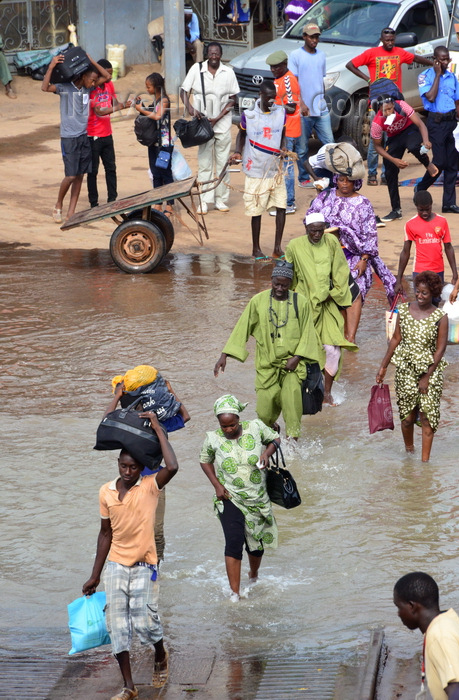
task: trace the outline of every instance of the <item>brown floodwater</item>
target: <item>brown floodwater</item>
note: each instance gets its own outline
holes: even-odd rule
[[[253,350],[246,364],[229,361],[225,374],[214,380],[212,368],[237,317],[251,295],[269,286],[270,268],[233,255],[173,255],[152,275],[128,276],[115,267],[106,251],[32,251],[3,247],[0,262],[0,309],[2,324],[2,485],[0,571],[1,582],[0,623],[3,650],[54,649],[65,653],[69,647],[66,605],[78,595],[91,570],[99,524],[97,488],[116,474],[116,452],[93,452],[95,431],[110,395],[110,377],[138,364],[153,364],[169,379],[193,417],[185,429],[170,436],[180,462],[180,472],[167,489],[166,559],[162,568],[161,611],[167,639],[172,649],[196,648],[226,655],[298,654],[316,649],[353,652],[375,624],[385,624],[390,644],[402,654],[419,650],[420,637],[401,628],[391,599],[394,581],[409,570],[426,570],[439,581],[443,605],[459,605],[457,527],[457,428],[459,412],[457,347],[448,347],[442,417],[430,464],[421,464],[419,450],[413,458],[404,454],[398,421],[395,430],[369,436],[366,412],[370,389],[386,345],[384,326],[384,293],[376,284],[367,299],[358,336],[360,353],[347,355],[336,393],[341,405],[303,419],[303,434],[296,453],[288,453],[288,463],[300,487],[304,504],[291,512],[276,508],[281,546],[264,557],[259,584],[238,605],[230,604],[223,560],[223,535],[212,509],[212,488],[201,471],[198,456],[205,431],[216,427],[212,406],[218,396],[229,391],[250,402],[246,416],[255,417]]]

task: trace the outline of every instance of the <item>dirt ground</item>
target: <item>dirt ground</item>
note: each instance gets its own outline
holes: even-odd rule
[[[83,248],[107,248],[115,225],[110,219],[63,232],[52,220],[51,215],[63,173],[59,135],[59,99],[55,94],[41,92],[41,83],[26,77],[14,77],[13,84],[18,96],[17,100],[9,100],[0,90],[0,116],[3,126],[0,138],[0,155],[2,159],[0,202],[3,224],[0,230],[0,243],[20,245],[40,249]],[[245,216],[241,193],[244,179],[243,172],[231,173],[230,213],[210,211],[205,218],[210,238],[201,249],[190,230],[175,221],[176,235],[173,252],[204,253],[236,252],[243,255],[251,256],[250,219]],[[136,141],[133,130],[134,110],[126,110],[112,117],[117,163],[119,198],[149,190],[147,150]],[[398,256],[403,243],[404,222],[416,213],[412,201],[413,187],[401,187],[403,218],[379,230],[380,254],[395,274]],[[160,67],[152,64],[132,66],[126,76],[115,83],[120,99],[143,92],[145,75]],[[304,233],[302,219],[315,191],[296,187],[297,214],[287,216],[284,238],[284,248],[289,240]],[[386,186],[370,187],[364,184],[362,191],[372,202],[377,214],[383,216],[391,210]],[[263,215],[261,243],[265,254],[271,254],[274,238],[274,217]],[[404,170],[401,180],[421,175],[424,168],[408,153],[409,167]],[[193,172],[197,172],[197,147],[183,151]],[[433,187],[434,208],[441,213],[442,187]],[[84,182],[77,211],[88,208],[86,186]],[[102,166],[99,172],[100,202],[105,201],[105,184]],[[454,219],[458,216],[448,215],[454,239]],[[195,228],[180,206],[176,205],[180,210],[180,215]],[[238,128],[233,126],[233,144]]]

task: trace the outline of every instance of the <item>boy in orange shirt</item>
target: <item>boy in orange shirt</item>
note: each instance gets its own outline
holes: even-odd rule
[[[279,50],[267,56],[266,63],[270,66],[277,92],[275,103],[283,106],[286,112],[286,150],[298,153],[301,137],[300,90],[298,81],[292,72],[288,70],[288,56],[284,51]],[[285,181],[287,192],[287,201],[286,214],[292,214],[296,212],[295,197],[295,178],[293,161],[287,160],[285,167]],[[271,215],[275,216],[276,212],[272,210]]]

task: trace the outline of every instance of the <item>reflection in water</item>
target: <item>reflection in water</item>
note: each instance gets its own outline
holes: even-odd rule
[[[300,654],[306,649],[355,649],[373,623],[385,624],[392,644],[411,653],[420,643],[399,624],[391,599],[394,580],[409,570],[425,569],[438,580],[445,605],[457,605],[456,432],[459,406],[455,390],[458,381],[457,348],[449,347],[441,425],[428,466],[404,454],[398,422],[395,431],[368,435],[366,408],[370,389],[385,348],[383,288],[376,285],[368,296],[358,338],[360,353],[347,355],[338,388],[344,400],[341,406],[304,419],[303,435],[297,452],[287,458],[301,490],[304,505],[293,511],[276,510],[280,535],[280,549],[265,556],[260,581],[238,605],[229,604],[223,560],[223,536],[211,504],[212,491],[200,469],[197,456],[206,430],[214,429],[212,406],[216,397],[229,390],[249,402],[248,416],[255,416],[253,353],[245,364],[229,363],[226,372],[215,380],[211,370],[235,322],[250,297],[270,285],[270,266],[227,255],[173,255],[153,275],[131,276],[119,272],[105,250],[35,252],[5,248],[0,261],[0,309],[4,340],[2,346],[3,499],[0,520],[3,535],[0,556],[2,595],[0,623],[3,630],[13,618],[16,627],[3,635],[3,646],[12,649],[40,648],[45,630],[48,648],[67,648],[66,604],[78,595],[92,565],[98,528],[98,487],[116,474],[116,453],[93,453],[95,430],[109,396],[111,377],[137,364],[154,364],[169,379],[193,416],[186,428],[172,436],[182,470],[167,489],[167,552],[162,574],[161,610],[167,637],[173,650],[199,646],[203,653],[256,659],[268,654]],[[234,675],[234,692],[244,697],[245,669]]]

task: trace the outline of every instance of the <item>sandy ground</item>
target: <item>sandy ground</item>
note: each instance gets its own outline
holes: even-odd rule
[[[59,136],[59,97],[41,91],[41,84],[28,77],[15,77],[13,83],[18,96],[18,100],[10,100],[0,91],[0,116],[2,123],[0,150],[2,161],[0,199],[3,225],[0,231],[0,243],[20,245],[40,249],[83,248],[107,248],[115,225],[110,219],[93,223],[65,232],[52,220],[51,214],[63,174]],[[234,252],[251,256],[250,219],[245,216],[241,194],[244,176],[238,171],[231,177],[230,213],[210,211],[205,218],[210,238],[201,249],[191,232],[176,220],[176,234],[173,252],[206,253]],[[133,129],[133,110],[125,111],[112,118],[117,161],[119,198],[149,190],[147,150],[135,140]],[[396,273],[398,255],[402,246],[404,221],[415,214],[411,187],[402,187],[401,192],[403,219],[379,229],[381,255],[390,268]],[[297,187],[297,214],[287,216],[284,238],[284,246],[293,238],[303,233],[302,217],[313,196],[313,190]],[[129,94],[142,92],[146,75],[159,65],[138,65],[130,68],[126,76],[115,83],[119,97],[123,99]],[[365,183],[362,192],[370,198],[377,214],[384,215],[391,210],[386,186],[368,187]],[[263,215],[261,246],[267,255],[272,251],[274,236],[274,217]],[[408,153],[409,166],[402,174],[403,179],[420,176],[424,168]],[[197,172],[197,147],[183,151],[193,172]],[[441,211],[442,187],[433,187],[434,209]],[[86,185],[84,182],[77,211],[88,208]],[[105,201],[105,182],[100,169],[99,174],[100,202]],[[454,239],[454,220],[458,215],[448,215]],[[193,225],[178,204],[181,216]],[[233,126],[233,144],[236,137],[237,128]]]

